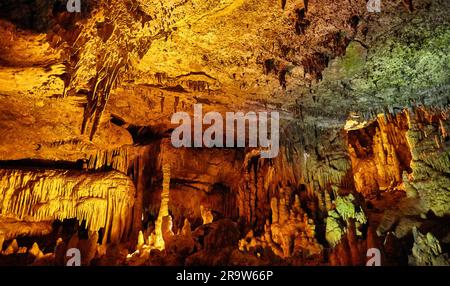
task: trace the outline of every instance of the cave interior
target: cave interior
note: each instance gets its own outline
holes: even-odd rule
[[[82,0],[80,12],[68,12],[65,0],[4,0],[0,1],[0,214],[0,265],[66,265],[70,259],[66,251],[75,248],[81,252],[81,266],[323,266],[360,266],[368,264],[368,250],[379,249],[381,265],[450,265],[450,137],[447,132],[450,126],[450,0],[383,0],[380,13],[367,10],[367,1],[328,0]],[[263,148],[250,144],[256,125],[243,126],[244,145],[175,147],[172,136],[177,127],[171,116],[181,112],[192,117],[201,104],[203,115],[211,111],[224,117],[229,112],[279,113],[279,130],[268,135],[280,137],[277,157],[263,157]],[[215,132],[214,140],[223,139]]]

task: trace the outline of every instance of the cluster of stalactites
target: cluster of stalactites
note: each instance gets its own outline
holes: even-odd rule
[[[270,199],[275,195],[280,193],[280,189],[292,188],[293,191],[299,191],[302,187],[306,188],[307,196],[312,199],[316,198],[320,204],[318,207],[321,212],[326,213],[329,208],[326,208],[326,201],[330,200],[329,196],[330,188],[337,191],[344,182],[350,186],[354,183],[346,181],[348,171],[351,167],[350,160],[339,151],[335,155],[331,155],[325,160],[319,160],[316,153],[308,153],[300,148],[301,146],[297,148],[282,146],[278,157],[273,159],[264,159],[259,156],[259,150],[253,150],[247,153],[243,165],[243,173],[242,181],[238,190],[238,202],[239,214],[252,224],[264,225],[265,219],[270,213],[270,209],[266,207],[270,204]]]
[[[121,148],[111,150],[99,151],[96,153],[89,156],[87,160],[87,169],[92,170],[96,170],[113,169],[121,172],[127,174],[131,162],[133,158],[132,154],[130,154],[130,147],[125,146]]]
[[[26,221],[48,221],[75,218],[80,222],[85,221],[88,229],[92,231],[105,230],[105,239],[109,238],[113,241],[119,241],[129,230],[135,190],[134,186],[130,179],[124,175],[117,172],[90,173],[75,171],[54,170],[36,171],[0,170],[0,215],[13,217]]]
[[[353,176],[356,190],[361,193],[366,197],[375,196],[381,191],[396,189],[402,181],[402,173],[409,170],[411,158],[411,147],[408,142],[406,135],[408,128],[409,120],[407,111],[393,116],[378,115],[377,120],[369,124],[358,129],[352,129],[348,134],[348,149],[351,159]],[[371,141],[364,143],[367,140]]]

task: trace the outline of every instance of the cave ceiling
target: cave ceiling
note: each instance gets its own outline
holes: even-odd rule
[[[412,13],[401,3],[384,3],[388,12],[380,16],[369,13],[363,0],[352,3],[348,1],[280,1],[101,1],[83,6],[83,13],[71,14],[54,9],[53,1],[40,1],[47,12],[40,17],[32,11],[22,10],[12,19],[2,20],[1,79],[2,113],[2,134],[10,139],[1,143],[1,157],[13,159],[54,156],[46,153],[50,145],[68,141],[79,142],[79,146],[70,146],[68,153],[99,148],[113,148],[133,143],[133,139],[125,129],[109,122],[112,115],[129,125],[148,126],[161,134],[170,128],[170,116],[176,108],[191,111],[194,103],[203,103],[205,111],[252,110],[280,110],[285,120],[295,119],[301,109],[302,117],[313,120],[320,115],[322,124],[340,126],[349,112],[369,115],[385,110],[401,109],[415,101],[433,100],[422,95],[431,89],[444,95],[448,87],[448,73],[443,72],[448,66],[448,46],[442,45],[448,38],[448,18],[445,0],[430,6],[428,1],[417,1]],[[99,76],[108,69],[113,71],[107,100],[103,98],[105,84],[101,84],[98,95],[91,95]],[[438,35],[419,34],[425,44],[419,47],[413,46],[420,29],[432,30]],[[428,57],[409,56],[414,49]],[[20,146],[21,152],[11,152],[11,146]],[[408,66],[407,72],[399,71],[399,66]],[[85,111],[83,106],[88,102],[91,110]],[[407,81],[407,77],[414,77],[414,82]],[[412,21],[410,26],[403,25]]]

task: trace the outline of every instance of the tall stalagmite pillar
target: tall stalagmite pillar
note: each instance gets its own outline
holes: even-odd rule
[[[165,245],[163,237],[163,218],[169,216],[169,209],[168,205],[169,201],[170,179],[170,164],[167,160],[163,159],[163,164],[162,168],[163,176],[163,181],[161,197],[161,202],[160,209],[157,220],[155,224],[155,232],[156,236],[155,247],[156,248],[161,250],[165,248]]]
[[[135,176],[134,180],[136,187],[136,193],[133,212],[133,222],[131,238],[132,243],[137,243],[138,239],[139,233],[142,229],[143,202],[143,199],[145,187],[145,172],[148,171],[147,167],[147,163],[150,159],[149,160],[149,155],[150,151],[148,147],[144,147],[138,151],[140,152],[134,162],[134,171]]]

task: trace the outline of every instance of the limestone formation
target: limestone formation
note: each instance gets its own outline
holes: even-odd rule
[[[0,170],[0,200],[1,204],[0,213],[2,217],[12,216],[28,222],[75,218],[81,221],[85,219],[87,228],[93,231],[97,231],[104,227],[106,232],[104,237],[109,237],[113,241],[119,241],[128,230],[127,221],[130,217],[135,188],[129,179],[121,174],[115,172],[90,174],[73,171],[36,171]]]
[[[6,255],[10,255],[16,253],[18,251],[19,247],[16,239],[15,239],[11,241],[11,242],[8,246],[2,253],[2,254]]]
[[[344,197],[338,196],[335,201],[335,209],[328,212],[328,216],[326,219],[326,238],[329,244],[333,247],[337,245],[340,241],[343,235],[347,232],[350,222],[350,220],[354,221],[355,225],[356,234],[361,235],[361,232],[357,229],[361,226],[367,223],[367,218],[360,206],[356,205],[355,198],[352,194],[348,194],[350,195]]]
[[[271,249],[277,255],[284,258],[301,255],[308,256],[320,254],[322,250],[315,237],[315,227],[307,216],[298,205],[299,199],[296,197],[292,206],[287,205],[286,200],[273,198],[271,202],[272,210],[272,224],[267,220],[264,229],[264,234],[260,237],[254,237],[253,231],[249,232],[244,239],[240,240],[238,248],[242,251],[248,251],[255,250],[259,247]]]
[[[450,95],[450,0],[383,1],[381,14],[369,12],[367,1],[327,0],[82,0],[81,12],[69,13],[63,0],[1,1],[0,13],[0,264],[65,266],[67,249],[80,249],[82,265],[215,266],[366,265],[368,248],[380,249],[382,265],[406,265],[430,265],[444,264],[449,247],[450,183],[450,151],[449,147]],[[171,140],[188,117],[193,126],[181,134],[186,147],[176,148]],[[279,146],[277,157],[264,158],[265,138]],[[245,120],[215,122],[219,115],[228,120],[230,112],[244,115]],[[261,119],[275,114],[279,115],[278,127]],[[194,106],[201,106],[202,115],[194,114]],[[193,144],[202,140],[216,145]],[[185,119],[176,122],[174,114]]]
[[[200,205],[200,210],[203,222],[203,224],[208,224],[213,222],[213,216],[210,210],[206,208],[202,205]]]
[[[160,209],[155,225],[155,239],[154,244],[155,248],[160,250],[164,249],[165,245],[164,236],[167,232],[171,232],[171,219],[167,219],[169,218],[168,202],[169,203],[170,179],[170,163],[165,162],[163,166],[163,183],[161,196]],[[170,222],[170,226],[168,225]]]
[[[412,254],[409,258],[409,264],[416,266],[450,266],[450,260],[447,254],[443,254],[439,241],[430,233],[424,235],[418,231],[416,227],[413,228],[414,241],[414,245],[412,249]]]
[[[37,243],[34,243],[32,247],[31,249],[30,247],[29,253],[38,259],[42,256],[43,256],[43,254],[41,250],[40,251],[39,247]]]

